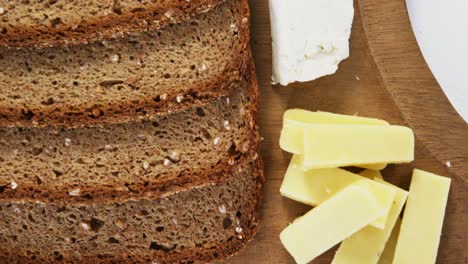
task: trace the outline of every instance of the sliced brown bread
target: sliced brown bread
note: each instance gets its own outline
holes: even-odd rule
[[[257,208],[259,204],[263,179],[260,161],[241,163],[232,169],[220,182],[205,184],[155,199],[133,199],[110,203],[62,203],[46,203],[31,201],[0,201],[0,263],[22,264],[29,263],[203,263],[228,257],[240,250],[256,233],[258,225]]]
[[[243,157],[256,151],[258,136],[256,125],[256,114],[258,106],[258,89],[252,66],[242,80],[232,87],[230,95],[226,97],[213,98],[204,104],[196,104],[185,110],[143,121],[97,127],[60,129],[36,128],[0,128],[0,199],[37,199],[54,201],[58,199],[81,201],[94,201],[105,198],[140,197],[141,193],[154,196],[205,182],[216,177],[243,160]]]
[[[146,30],[154,30],[169,24],[188,19],[192,15],[208,11],[224,0],[162,0],[154,1],[128,0],[124,1],[104,0],[71,1],[65,0],[24,0],[20,1],[0,0],[0,46],[13,47],[47,47],[61,45],[70,45],[81,44],[118,36],[137,34]]]
[[[226,97],[214,98],[181,111],[154,118],[150,121],[137,121],[129,123],[87,128],[65,128],[58,130],[46,128],[0,128],[0,263],[184,263],[207,262],[228,257],[240,250],[256,234],[258,223],[257,208],[259,204],[263,179],[261,161],[257,154],[259,141],[256,124],[256,115],[258,107],[258,90],[252,61],[247,71]]]
[[[140,119],[150,120],[155,116],[178,110],[209,98],[227,94],[232,83],[238,81],[246,65],[249,35],[249,13],[247,0],[229,0],[210,11],[194,17],[188,21],[167,27],[160,31],[140,34],[132,37],[115,39],[87,45],[59,48],[9,50],[0,47],[0,126],[35,127],[53,126],[58,127],[76,127],[128,122]]]

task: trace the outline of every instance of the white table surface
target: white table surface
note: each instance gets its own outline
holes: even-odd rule
[[[422,52],[435,77],[446,94],[452,104],[461,116],[468,122],[468,0],[406,0],[408,10],[413,29]]]

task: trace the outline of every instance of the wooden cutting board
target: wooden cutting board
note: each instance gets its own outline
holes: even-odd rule
[[[438,263],[468,263],[468,210],[466,193],[468,176],[468,126],[453,108],[433,76],[422,56],[412,31],[404,0],[360,0],[355,3],[355,16],[352,32],[350,57],[341,63],[337,73],[308,83],[299,83],[284,87],[271,85],[271,43],[268,6],[268,0],[251,0],[252,24],[252,46],[261,93],[260,127],[264,138],[262,145],[266,179],[261,216],[261,227],[257,236],[247,247],[236,256],[226,262],[231,263],[295,263],[280,243],[279,234],[291,221],[307,212],[310,208],[280,196],[279,189],[286,169],[291,156],[280,149],[278,144],[283,112],[287,109],[296,107],[312,110],[319,110],[386,119],[393,124],[410,126],[416,134],[416,161],[407,165],[390,166],[383,172],[384,178],[392,183],[407,189],[410,182],[412,169],[416,168],[451,177],[452,182],[448,205],[438,258]],[[334,248],[311,263],[330,263],[336,248]]]

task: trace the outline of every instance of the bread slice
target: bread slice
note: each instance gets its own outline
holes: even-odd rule
[[[256,125],[256,115],[258,107],[258,89],[252,63],[241,80],[230,92],[228,97],[215,98],[182,111],[147,121],[88,128],[72,128],[56,131],[46,128],[4,128],[0,130],[0,160],[3,165],[0,170],[0,227],[0,263],[49,263],[54,262],[95,263],[195,263],[227,258],[238,251],[256,234],[258,227],[258,214],[263,178],[261,161],[257,154],[259,142]],[[54,166],[63,167],[58,171]],[[178,155],[170,155],[173,150]]]
[[[227,258],[242,248],[256,233],[258,226],[257,208],[259,204],[263,179],[260,161],[256,161],[244,163],[232,168],[231,172],[225,175],[220,182],[207,183],[154,199],[130,199],[109,203],[67,203],[60,201],[53,203],[36,202],[32,200],[20,201],[8,201],[0,200],[0,263],[7,263],[184,263],[204,263],[219,259]]]
[[[134,35],[146,30],[154,30],[169,24],[185,20],[193,15],[208,11],[223,0],[170,0],[148,1],[133,0],[127,1],[94,0],[82,1],[51,0],[47,1],[22,1],[0,0],[0,46],[11,47],[44,47],[82,44],[108,38],[126,35]]]
[[[188,21],[167,27],[160,31],[140,34],[132,37],[115,39],[87,45],[58,48],[10,50],[6,48],[0,48],[0,116],[0,126],[37,127],[51,126],[56,127],[77,127],[129,122],[141,119],[149,120],[156,116],[181,109],[191,105],[195,102],[227,94],[231,85],[239,80],[246,67],[249,35],[249,13],[247,0],[229,0],[210,11],[194,17]]]
[[[258,139],[256,124],[256,114],[258,106],[258,89],[252,65],[241,81],[232,88],[229,96],[214,98],[204,104],[198,103],[185,110],[153,118],[152,120],[110,125],[101,127],[57,129],[39,128],[0,128],[0,199],[22,199],[26,198],[55,201],[59,199],[81,201],[130,197],[140,197],[141,193],[156,195],[198,184],[217,177],[229,168],[242,161],[242,157],[256,151]]]

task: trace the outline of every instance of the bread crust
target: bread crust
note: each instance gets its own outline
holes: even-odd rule
[[[202,81],[194,87],[190,87],[184,96],[184,100],[180,103],[176,101],[177,94],[168,94],[166,100],[156,100],[152,97],[139,100],[128,100],[124,102],[118,102],[97,107],[90,102],[84,102],[82,107],[67,106],[60,108],[53,106],[43,106],[39,109],[21,109],[15,108],[5,105],[0,107],[0,126],[7,127],[36,127],[69,128],[100,126],[119,123],[132,122],[140,120],[150,120],[157,116],[164,115],[168,113],[183,110],[191,106],[208,101],[213,98],[227,95],[231,87],[242,78],[242,74],[246,72],[251,57],[248,46],[250,34],[249,23],[239,23],[240,28],[238,37],[239,41],[233,52],[234,56],[227,65],[223,73],[214,78]],[[239,3],[240,12],[237,21],[250,21],[250,13],[247,0],[240,0]],[[101,114],[96,116],[96,110]]]
[[[196,0],[184,1],[166,1],[161,5],[155,4],[149,6],[144,12],[128,12],[120,14],[112,13],[99,17],[92,17],[78,21],[72,21],[75,23],[56,26],[39,25],[30,27],[18,25],[8,29],[8,31],[0,35],[0,46],[11,48],[41,48],[85,44],[106,39],[131,35],[135,35],[145,31],[157,30],[166,26],[172,24],[187,20],[193,16],[210,10],[226,0]]]

